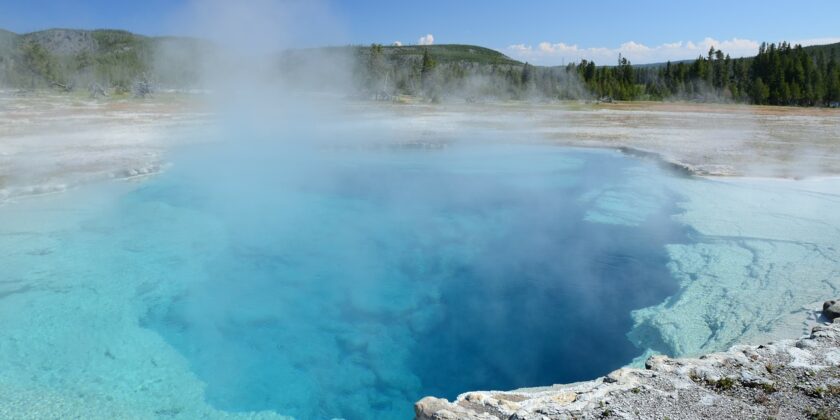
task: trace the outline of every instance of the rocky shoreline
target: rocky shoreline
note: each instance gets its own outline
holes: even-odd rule
[[[823,306],[822,324],[814,327],[810,335],[796,340],[785,340],[758,346],[738,345],[725,352],[714,353],[697,358],[674,359],[663,356],[654,356],[648,359],[644,369],[623,368],[595,380],[571,384],[504,392],[492,391],[469,392],[461,395],[453,402],[428,396],[415,404],[416,420],[466,419],[471,420],[625,419],[775,418],[780,419],[840,419],[840,301],[829,301]]]

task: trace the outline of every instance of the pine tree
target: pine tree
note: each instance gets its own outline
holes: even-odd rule
[[[758,78],[753,85],[753,89],[751,94],[752,100],[754,104],[766,104],[770,94],[769,87],[765,84],[761,78]]]
[[[436,63],[429,53],[427,48],[423,48],[423,53],[421,65],[421,83],[424,91],[428,93],[431,89],[431,78],[434,71],[436,67]]]
[[[428,49],[424,48],[423,52],[421,68],[421,74],[425,77],[429,77],[436,66],[436,63],[429,53]]]
[[[521,85],[526,88],[534,82],[534,73],[533,66],[526,62],[523,67],[520,80]]]
[[[370,47],[367,66],[368,84],[367,88],[370,90],[381,90],[382,88],[383,77],[386,70],[383,55],[383,50],[382,45],[373,43]]]

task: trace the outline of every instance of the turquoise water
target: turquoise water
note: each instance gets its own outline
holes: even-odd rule
[[[427,394],[453,398],[459,393],[479,389],[508,389],[588,379],[624,365],[642,352],[625,338],[632,325],[629,311],[658,303],[678,289],[668,270],[664,245],[688,241],[686,229],[671,220],[676,198],[662,192],[661,180],[671,176],[653,164],[608,152],[570,150],[546,146],[463,146],[440,149],[331,150],[280,155],[264,150],[209,149],[179,161],[169,173],[149,181],[110,204],[84,214],[80,226],[49,235],[55,251],[38,256],[38,266],[101,295],[128,295],[141,327],[160,335],[186,359],[191,370],[206,384],[205,399],[214,407],[228,411],[272,410],[301,418],[411,418],[413,402]],[[21,278],[35,278],[33,266],[19,265],[13,273]],[[79,328],[102,329],[79,321]]]

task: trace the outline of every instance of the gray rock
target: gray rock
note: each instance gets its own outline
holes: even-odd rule
[[[831,321],[836,319],[836,318],[840,317],[840,301],[836,300],[828,300],[823,305],[823,309],[822,313],[827,319]]]
[[[740,380],[743,385],[748,386],[766,386],[770,387],[775,385],[773,381],[756,374],[748,371],[741,372]]]
[[[452,405],[446,400],[433,397],[426,397],[415,403],[415,418],[419,420],[445,420],[463,418],[462,415],[467,414],[461,411],[460,407]]]

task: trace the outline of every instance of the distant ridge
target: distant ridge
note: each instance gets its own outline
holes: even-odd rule
[[[109,53],[116,47],[133,47],[146,42],[174,41],[193,42],[203,42],[209,45],[210,41],[203,41],[198,38],[179,36],[147,36],[116,29],[95,29],[91,30],[55,28],[19,34],[0,28],[0,40],[10,38],[19,43],[29,41],[39,42],[50,54],[65,55],[76,54],[83,51]],[[429,46],[413,45],[380,45],[386,54],[396,56],[421,56],[424,50],[429,50],[439,62],[460,61],[470,61],[485,64],[524,64],[492,49],[475,45],[457,44],[438,44]],[[349,49],[354,50],[366,50],[368,45],[355,46],[332,46],[289,50],[293,51]]]
[[[457,44],[438,44],[427,46],[414,45],[396,46],[383,46],[383,50],[387,53],[398,56],[423,56],[424,49],[433,55],[438,62],[467,61],[483,64],[497,64],[522,65],[523,63],[513,59],[497,51],[488,48],[473,45]]]
[[[63,86],[70,80],[76,81],[76,85],[95,82],[127,90],[136,79],[147,76],[155,78],[158,83],[169,86],[190,86],[199,79],[197,66],[198,56],[216,48],[211,42],[194,38],[175,36],[145,36],[122,30],[108,29],[90,30],[55,28],[22,34],[0,29],[0,86],[36,88],[59,84]],[[384,45],[380,48],[385,57],[395,62],[406,63],[418,62],[427,50],[440,64],[461,63],[488,65],[520,66],[524,64],[497,51],[480,46],[452,44],[424,46],[413,45],[401,46]],[[286,57],[303,57],[314,52],[337,53],[363,57],[369,52],[369,46],[349,46],[290,50],[278,53]],[[168,50],[174,53],[160,57],[160,50]]]

